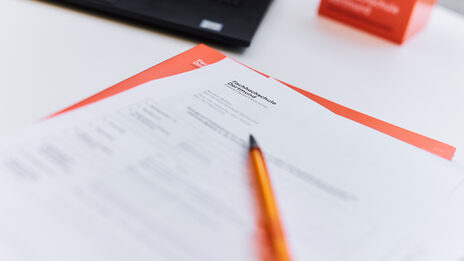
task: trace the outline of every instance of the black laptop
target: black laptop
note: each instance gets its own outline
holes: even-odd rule
[[[149,25],[166,28],[193,35],[225,44],[236,46],[249,46],[253,36],[269,5],[272,0],[52,0],[55,2],[63,2],[99,11],[124,18],[138,21]]]

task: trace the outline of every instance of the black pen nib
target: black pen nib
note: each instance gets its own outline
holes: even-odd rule
[[[258,146],[257,142],[253,136],[253,135],[250,134],[249,139],[249,144],[250,148],[249,146],[250,149],[257,148],[258,148]]]

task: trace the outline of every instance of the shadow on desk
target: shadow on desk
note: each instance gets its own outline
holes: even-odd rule
[[[448,8],[461,14],[464,15],[464,1],[462,0],[439,0],[438,3],[443,6]]]

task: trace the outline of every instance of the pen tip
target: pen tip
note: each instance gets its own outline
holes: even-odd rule
[[[258,145],[254,137],[252,136],[254,135],[250,135],[249,138],[249,143],[250,149],[257,148],[258,148]]]

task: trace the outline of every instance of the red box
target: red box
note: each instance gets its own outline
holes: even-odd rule
[[[335,19],[392,41],[401,44],[425,26],[428,20],[431,11],[437,0],[321,0],[319,8],[319,14],[325,16]]]

